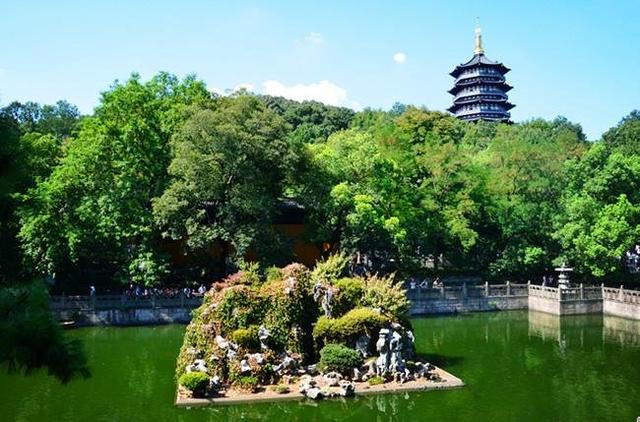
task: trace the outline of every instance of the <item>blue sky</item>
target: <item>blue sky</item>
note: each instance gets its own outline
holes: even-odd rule
[[[472,56],[476,16],[480,17],[487,57],[504,62],[512,71],[506,76],[514,88],[510,93],[513,121],[561,115],[581,124],[590,139],[595,139],[640,104],[640,0],[631,1],[411,1],[375,2],[353,1],[273,1],[269,2],[215,1],[33,1],[3,0],[0,4],[0,106],[15,100],[48,103],[65,98],[87,113],[97,104],[100,92],[108,88],[115,79],[125,79],[135,70],[146,79],[162,69],[182,76],[195,72],[214,91],[246,85],[256,92],[279,94],[295,98],[315,98],[326,102],[354,107],[388,108],[397,101],[443,111],[450,103],[451,69]]]

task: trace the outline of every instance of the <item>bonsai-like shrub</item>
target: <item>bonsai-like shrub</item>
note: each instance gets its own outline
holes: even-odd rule
[[[358,351],[347,347],[341,344],[326,344],[320,352],[320,359],[318,367],[321,371],[326,372],[333,371],[345,374],[350,373],[353,368],[362,365],[362,357]]]
[[[365,334],[371,336],[375,336],[380,329],[389,323],[389,318],[370,308],[357,308],[348,312],[340,318],[328,318],[325,316],[319,318],[314,328],[313,333],[314,338],[318,343],[325,342],[354,343],[358,337]]]
[[[348,256],[344,254],[335,254],[328,257],[327,259],[317,263],[311,274],[311,282],[315,285],[316,283],[329,284],[340,277],[343,273],[349,260]]]
[[[259,385],[259,381],[257,377],[253,376],[240,376],[235,380],[233,384],[239,389],[245,391],[253,392],[257,391]]]
[[[206,373],[200,372],[192,372],[188,373],[185,373],[179,377],[179,384],[191,391],[194,397],[200,397],[204,396],[208,387],[209,383],[209,377]]]
[[[362,305],[379,309],[384,313],[391,315],[400,320],[408,311],[410,303],[406,296],[406,291],[400,283],[395,283],[392,276],[386,277],[372,276],[366,280],[366,286],[364,290],[364,295],[362,299]]]
[[[332,285],[335,289],[332,306],[332,312],[334,316],[342,316],[350,310],[359,306],[364,292],[365,282],[360,278],[340,278]]]
[[[258,326],[252,325],[247,328],[239,328],[233,331],[230,336],[231,340],[239,346],[244,348],[250,351],[257,351],[260,347],[260,343],[258,335]]]
[[[368,384],[372,386],[375,385],[380,385],[385,383],[385,379],[383,377],[379,376],[374,376],[370,378],[367,380]]]

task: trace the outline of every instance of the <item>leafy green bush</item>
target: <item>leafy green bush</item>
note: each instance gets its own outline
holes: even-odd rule
[[[319,369],[324,372],[334,371],[344,374],[350,373],[353,368],[362,365],[362,357],[358,351],[347,347],[341,344],[326,344],[320,352],[320,360],[318,366]]]
[[[239,346],[249,350],[253,352],[260,348],[260,343],[258,335],[258,331],[259,329],[257,325],[252,325],[247,328],[239,328],[233,331],[230,337],[232,342],[236,343]]]
[[[253,376],[242,376],[237,378],[234,382],[234,386],[241,390],[245,391],[254,392],[256,391],[259,385],[259,381],[257,377]]]
[[[208,387],[209,383],[209,377],[206,373],[200,372],[192,372],[188,373],[185,373],[179,377],[179,384],[192,392],[194,397],[199,397],[204,396]]]
[[[365,284],[362,278],[340,278],[332,285],[335,289],[332,305],[332,314],[337,317],[343,315],[360,304],[364,291]]]
[[[385,379],[383,377],[379,376],[374,376],[370,378],[367,380],[368,384],[372,386],[375,385],[380,385],[385,383]]]
[[[265,273],[266,277],[266,283],[270,282],[275,281],[282,279],[283,274],[281,269],[275,266],[268,267]]]
[[[364,334],[371,336],[375,335],[380,329],[389,323],[389,318],[370,308],[357,308],[348,312],[340,318],[327,318],[325,315],[319,318],[314,328],[313,333],[316,342],[329,342],[352,343],[360,336]]]
[[[402,318],[408,311],[410,304],[406,296],[406,291],[400,283],[394,283],[393,276],[385,277],[372,276],[366,280],[366,285],[362,302],[363,305],[373,308],[378,308],[384,313],[391,315],[398,319]]]
[[[325,284],[331,284],[343,274],[349,259],[347,255],[340,253],[342,254],[334,254],[328,257],[327,259],[317,263],[311,274],[311,278],[312,284],[320,283]]]

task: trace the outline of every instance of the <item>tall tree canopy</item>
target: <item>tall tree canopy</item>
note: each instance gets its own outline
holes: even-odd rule
[[[176,133],[171,142],[173,158],[169,167],[171,182],[161,197],[154,201],[154,210],[157,222],[167,236],[176,240],[184,239],[187,250],[197,253],[207,251],[216,240],[224,242],[225,254],[232,252],[235,258],[240,258],[251,249],[259,252],[261,258],[270,259],[268,251],[276,240],[272,224],[277,203],[283,196],[291,172],[297,168],[301,152],[299,145],[287,141],[289,128],[284,119],[268,108],[254,96],[241,93],[236,96],[221,98],[210,107],[197,110]]]
[[[114,276],[145,283],[158,282],[166,272],[166,263],[157,247],[157,232],[154,228],[151,204],[152,198],[162,195],[168,181],[167,168],[170,158],[169,139],[175,128],[187,117],[189,107],[208,103],[213,99],[203,83],[190,76],[182,81],[168,74],[161,73],[144,84],[136,74],[124,83],[117,83],[102,95],[100,104],[93,115],[83,120],[76,136],[68,141],[60,162],[51,175],[40,183],[29,195],[29,206],[23,210],[20,236],[31,263],[42,272],[60,274],[61,270],[78,264]]]

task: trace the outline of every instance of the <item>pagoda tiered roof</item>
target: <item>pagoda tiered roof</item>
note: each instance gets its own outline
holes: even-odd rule
[[[500,62],[490,60],[484,53],[480,29],[476,27],[476,45],[473,57],[465,63],[458,65],[450,74],[455,80],[453,88],[448,91],[454,98],[452,106],[446,109],[462,120],[473,121],[479,120],[500,121],[509,121],[510,117],[509,110],[515,106],[509,102],[507,92],[513,88],[506,83],[505,74],[511,70]]]

